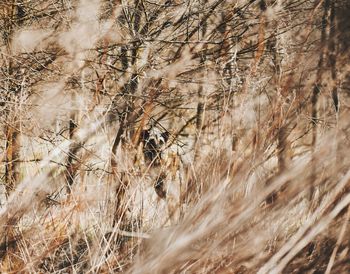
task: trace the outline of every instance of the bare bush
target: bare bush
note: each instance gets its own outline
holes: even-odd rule
[[[349,272],[348,258],[349,184],[349,88],[348,39],[350,31],[346,16],[350,6],[344,0],[304,1],[201,1],[150,1],[138,0],[116,1],[95,0],[63,1],[37,1],[5,0],[0,6],[1,42],[0,77],[1,145],[0,272],[5,273],[233,273]]]

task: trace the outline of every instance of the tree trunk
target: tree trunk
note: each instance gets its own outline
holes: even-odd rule
[[[311,171],[310,182],[311,188],[310,186],[309,199],[311,203],[315,191],[314,186],[316,176],[316,170],[315,155],[314,157],[317,140],[317,128],[318,112],[317,114],[318,97],[321,90],[321,85],[323,73],[324,65],[324,54],[326,39],[326,30],[328,23],[328,13],[330,2],[330,0],[325,0],[324,5],[324,11],[322,19],[321,38],[321,47],[319,60],[318,65],[318,70],[316,76],[316,81],[312,90],[311,103],[312,140],[311,139],[312,161],[312,166]]]
[[[69,122],[69,138],[72,142],[69,149],[68,154],[68,156],[66,166],[66,174],[67,190],[69,194],[71,191],[71,186],[73,185],[77,170],[77,167],[75,163],[77,158],[77,153],[79,149],[80,146],[75,143],[73,139],[74,139],[74,136],[77,125],[76,122],[75,115],[73,114],[70,119]]]
[[[7,107],[4,114],[8,123],[4,129],[6,138],[5,151],[5,161],[6,165],[5,170],[5,187],[7,197],[13,191],[18,183],[20,176],[19,166],[20,148],[20,119],[17,105],[19,100],[18,99],[20,87],[11,81],[15,72],[13,62],[12,41],[12,37],[15,25],[13,24],[22,25],[25,14],[22,1],[7,1],[7,7],[2,15],[5,22],[5,27],[2,33],[7,55],[5,63],[6,69],[9,76],[5,83],[6,95],[7,100],[12,100],[14,104]],[[15,18],[14,20],[8,18]]]

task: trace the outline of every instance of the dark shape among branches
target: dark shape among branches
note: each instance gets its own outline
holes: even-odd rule
[[[161,158],[161,151],[162,147],[167,141],[169,137],[169,133],[167,132],[161,132],[161,133],[154,131],[152,128],[147,130],[143,130],[141,133],[141,140],[143,144],[143,151],[146,161],[151,161],[154,165],[158,165]]]

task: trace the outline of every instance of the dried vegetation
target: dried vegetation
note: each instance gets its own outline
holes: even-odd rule
[[[103,0],[39,0],[33,1],[5,0],[0,3],[1,46],[0,71],[1,182],[0,233],[0,273],[330,273],[349,273],[350,161],[350,105],[349,24],[350,4],[345,0],[253,1],[195,0],[191,1]]]

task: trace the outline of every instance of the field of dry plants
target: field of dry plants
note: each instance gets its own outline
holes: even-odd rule
[[[350,273],[350,2],[346,0],[29,0],[1,0],[0,8],[0,273],[137,273],[142,274],[203,273]]]

